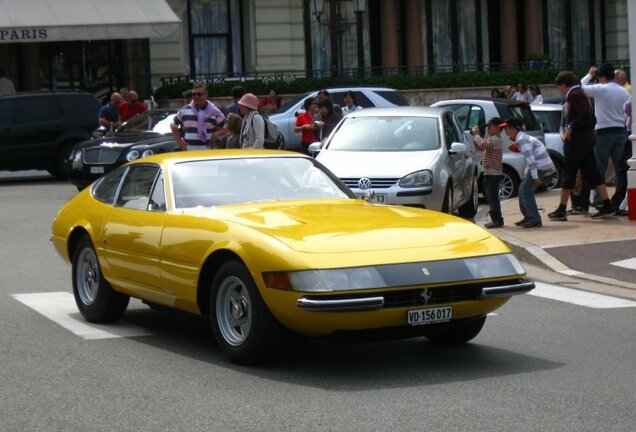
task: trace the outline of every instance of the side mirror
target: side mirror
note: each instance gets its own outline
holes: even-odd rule
[[[108,132],[107,128],[103,126],[99,126],[93,131],[91,135],[93,139],[97,139],[105,137],[108,133]]]
[[[454,154],[462,154],[467,152],[467,147],[464,143],[454,142],[450,145],[449,153]]]
[[[313,142],[315,143],[310,144],[308,148],[308,152],[313,156],[316,156],[321,151],[322,143],[320,142]]]

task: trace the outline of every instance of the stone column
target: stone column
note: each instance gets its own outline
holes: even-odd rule
[[[405,26],[405,32],[407,36],[406,45],[406,62],[409,69],[409,73],[414,74],[418,74],[419,70],[423,64],[422,28],[421,17],[421,6],[419,0],[406,0],[404,5],[406,21]]]
[[[500,2],[501,6],[501,61],[503,65],[502,70],[515,70],[518,62],[517,43],[517,16],[516,1],[512,0],[505,0]]]
[[[541,0],[525,0],[524,5],[525,44],[525,55],[532,54],[543,55],[542,28]]]
[[[397,74],[398,60],[397,20],[396,8],[394,2],[390,1],[380,1],[381,23],[381,29],[380,27],[381,37],[382,65],[383,68],[396,68],[389,73],[391,74]]]
[[[19,48],[21,56],[20,68],[20,91],[37,90],[41,90],[41,84],[39,72],[40,70],[40,66],[39,43],[22,43]]]

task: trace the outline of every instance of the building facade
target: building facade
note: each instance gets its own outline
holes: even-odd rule
[[[122,86],[139,89],[142,95],[148,94],[166,77],[217,79],[234,79],[271,74],[313,76],[464,72],[483,70],[514,70],[527,67],[579,68],[608,60],[623,66],[629,63],[627,0],[220,0],[109,0],[108,4],[94,0],[0,0],[0,66],[21,90],[76,88],[92,91],[100,97]],[[43,31],[48,37],[38,37]]]

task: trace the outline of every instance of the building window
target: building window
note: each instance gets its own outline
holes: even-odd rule
[[[240,0],[188,0],[188,11],[189,60],[192,77],[208,74],[226,74],[240,73],[243,69],[240,30]]]

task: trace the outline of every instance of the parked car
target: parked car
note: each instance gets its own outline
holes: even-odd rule
[[[98,178],[129,161],[159,153],[178,151],[179,147],[172,135],[170,127],[177,110],[173,109],[161,109],[143,113],[131,119],[115,131],[114,136],[107,136],[103,138],[88,140],[77,144],[68,155],[65,161],[66,170],[70,181],[81,190]]]
[[[209,317],[219,349],[235,363],[254,363],[277,351],[278,344],[288,343],[287,330],[315,337],[362,331],[397,336],[424,336],[436,344],[457,344],[469,341],[479,333],[489,313],[506,303],[510,297],[533,289],[534,285],[512,253],[499,239],[473,223],[443,213],[399,206],[374,205],[359,199],[317,160],[294,152],[258,150],[216,150],[156,155],[121,166],[75,196],[59,211],[52,224],[52,242],[58,254],[71,265],[73,293],[80,313],[88,322],[109,323],[123,316],[131,296],[146,302]]]
[[[559,188],[561,185],[562,174],[565,160],[564,155],[563,142],[560,136],[560,129],[562,114],[562,110],[563,106],[558,104],[544,104],[531,105],[532,110],[539,122],[544,132],[545,138],[545,144],[557,171],[552,177],[550,182],[547,186],[548,189]]]
[[[521,118],[524,124],[525,132],[544,142],[544,135],[540,125],[527,103],[505,99],[476,97],[478,98],[463,98],[439,101],[431,106],[438,107],[448,107],[453,111],[466,135],[469,136],[471,128],[476,125],[483,126],[491,117],[500,117],[502,120],[511,117]],[[500,188],[500,199],[506,199],[517,196],[519,186],[525,170],[525,162],[521,154],[515,151],[516,147],[511,147],[511,143],[503,130],[501,136],[504,140],[503,169],[503,176]],[[483,190],[483,178],[480,178],[480,190]],[[486,138],[487,133],[483,127]]]
[[[404,106],[408,105],[408,101],[394,89],[374,87],[348,87],[346,88],[328,88],[330,100],[334,103],[344,107],[344,94],[350,90],[353,91],[356,97],[357,104],[363,108],[397,106]],[[311,91],[286,103],[275,113],[270,115],[269,118],[277,127],[278,131],[284,136],[285,148],[296,150],[300,149],[300,132],[294,132],[294,128],[297,116],[304,112],[303,103],[309,97],[317,97],[318,91]]]
[[[474,146],[463,133],[451,110],[440,108],[408,107],[392,107],[361,110],[348,115],[339,123],[326,142],[324,148],[320,149],[320,143],[312,144],[310,151],[320,151],[316,158],[333,172],[358,195],[363,195],[369,189],[374,191],[374,202],[414,206],[450,213],[458,211],[461,216],[472,218],[476,213],[478,205],[478,169]]]
[[[74,145],[89,138],[98,123],[99,103],[92,94],[74,91],[21,92],[11,95],[0,96],[0,169],[14,171],[32,169],[45,169],[58,178],[65,178],[64,161]]]

